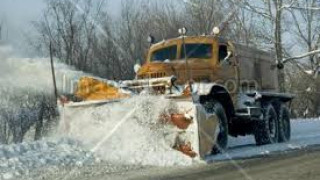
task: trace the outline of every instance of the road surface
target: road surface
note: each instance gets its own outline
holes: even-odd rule
[[[306,149],[289,152],[282,152],[264,157],[250,159],[213,163],[206,165],[200,165],[196,167],[181,168],[173,169],[175,168],[151,169],[140,170],[123,174],[113,175],[101,175],[97,177],[83,178],[82,180],[96,179],[100,180],[109,179],[128,179],[141,180],[143,179],[152,180],[156,179],[161,180],[166,180],[170,179],[175,180],[193,180],[197,179],[206,180],[251,180],[280,180],[285,179],[296,180],[316,180],[320,179],[320,146],[314,146]]]

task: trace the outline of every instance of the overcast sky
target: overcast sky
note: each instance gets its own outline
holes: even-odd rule
[[[45,7],[45,0],[0,0],[0,23],[3,22],[4,30],[3,35],[5,39],[6,35],[8,28],[8,40],[16,46],[20,44],[19,42],[22,42],[25,33],[30,33],[32,30],[30,26],[31,21],[38,20],[40,17],[41,13]],[[119,13],[120,8],[121,0],[107,0],[110,9],[113,14]]]

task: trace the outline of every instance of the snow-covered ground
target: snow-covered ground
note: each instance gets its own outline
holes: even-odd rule
[[[0,171],[1,175],[0,179],[11,179],[21,175],[27,175],[30,171],[41,168],[48,167],[53,168],[57,166],[63,167],[64,166],[77,166],[90,165],[100,161],[96,158],[95,158],[93,154],[89,152],[82,149],[81,145],[77,142],[72,140],[66,139],[61,139],[57,140],[44,140],[35,142],[25,143],[10,145],[0,145]]]
[[[246,158],[255,156],[266,155],[273,153],[273,152],[290,150],[301,149],[311,145],[320,145],[320,119],[300,119],[296,120],[291,120],[292,136],[290,141],[286,143],[282,143],[260,146],[256,146],[255,141],[253,136],[249,136],[241,137],[236,138],[230,137],[229,142],[229,148],[227,153],[213,156],[207,158],[207,161],[215,161],[231,159],[240,158]]]

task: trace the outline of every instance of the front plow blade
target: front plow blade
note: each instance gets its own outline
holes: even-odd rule
[[[176,136],[175,145],[171,146],[175,149],[195,159],[204,159],[208,155],[212,153],[212,149],[216,142],[215,131],[218,125],[218,117],[214,114],[208,114],[205,110],[201,104],[194,104],[193,102],[179,101],[175,103],[177,103],[178,108],[180,111],[180,117],[176,114],[171,115],[171,122],[176,128]],[[185,119],[182,118],[183,112],[184,112]]]
[[[204,159],[206,155],[210,155],[212,153],[212,149],[216,142],[216,132],[218,124],[218,119],[216,115],[214,114],[208,114],[205,110],[202,105],[198,105],[197,108],[198,129],[199,133],[199,153],[201,157],[201,159]]]

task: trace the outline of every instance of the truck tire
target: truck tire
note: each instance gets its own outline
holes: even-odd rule
[[[278,142],[278,134],[279,136],[278,129],[278,124],[279,126],[277,114],[272,104],[268,104],[263,107],[264,114],[263,112],[263,119],[256,122],[255,127],[255,136],[256,144],[258,145],[262,145],[276,143]]]
[[[288,108],[283,104],[282,104],[280,108],[278,117],[279,123],[279,142],[286,142],[290,140],[291,136],[291,131],[290,116],[290,112]]]
[[[205,108],[208,113],[215,113],[217,116],[219,120],[219,129],[218,127],[219,132],[214,133],[217,135],[216,143],[212,148],[212,154],[224,153],[226,151],[228,143],[228,123],[226,114],[224,109],[222,105],[217,101],[206,102]]]

